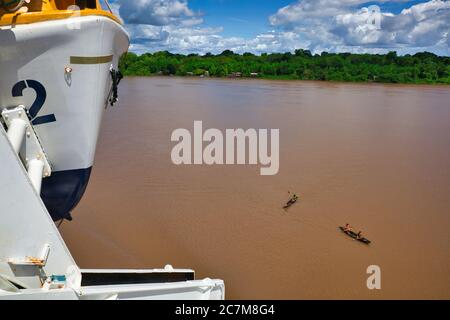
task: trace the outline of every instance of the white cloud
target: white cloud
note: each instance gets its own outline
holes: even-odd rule
[[[201,23],[204,21],[199,18],[197,13],[193,12],[188,6],[187,0],[117,0],[115,3],[121,6],[119,10],[121,16],[127,23],[134,24],[145,24],[157,26],[164,26],[178,24],[183,24],[192,25]]]
[[[437,51],[448,54],[448,40],[450,28],[450,1],[434,0],[412,6],[397,15],[383,11],[379,16],[381,25],[379,29],[370,23],[374,15],[365,7],[355,9],[355,5],[360,5],[368,2],[361,0],[301,0],[289,6],[280,9],[277,13],[270,17],[271,24],[282,29],[296,32],[304,38],[310,40],[311,44],[310,48],[314,51],[319,51],[325,47],[329,47],[333,50],[340,50],[345,48],[349,51],[358,52],[362,49],[370,52],[381,52],[389,50],[399,50],[403,52],[422,50]],[[385,1],[372,1],[381,3]]]
[[[370,18],[374,15],[366,8],[368,0],[298,0],[287,6],[280,9],[268,19],[274,30],[263,33],[251,39],[236,37],[225,37],[221,35],[222,28],[204,28],[202,16],[190,8],[187,0],[115,0],[114,5],[119,11],[132,37],[132,50],[139,53],[150,51],[166,50],[183,53],[203,53],[210,52],[217,53],[227,49],[242,53],[248,51],[256,53],[292,51],[297,48],[309,49],[314,52],[329,51],[369,52],[376,53],[396,50],[401,54],[427,50],[443,55],[449,55],[450,33],[450,0],[433,0],[412,6],[397,14],[382,12],[380,16],[380,28],[370,23]],[[385,0],[376,0],[369,3],[377,3],[382,7]],[[408,2],[407,0],[395,0],[397,1]]]
[[[251,52],[259,54],[266,52],[279,52],[292,51],[301,47],[307,47],[309,43],[303,43],[294,32],[269,32],[259,35],[253,39],[246,39],[238,37],[224,37],[220,35],[222,28],[182,28],[169,26],[164,28],[144,26],[136,26],[131,33],[135,40],[131,49],[137,53],[143,53],[149,51],[161,51],[165,50],[180,53],[197,53],[204,54],[208,52],[219,53],[225,50],[231,50],[238,53]]]

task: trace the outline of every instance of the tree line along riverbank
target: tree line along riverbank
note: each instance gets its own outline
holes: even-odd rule
[[[237,54],[229,50],[217,55],[208,53],[204,55],[192,54],[187,55],[175,54],[165,51],[139,55],[132,53],[128,53],[121,58],[120,69],[125,76],[141,76],[164,75],[215,77],[249,77],[269,79],[298,80],[311,80],[357,82],[401,83],[418,84],[450,84],[450,57],[443,57],[427,52],[423,52],[412,55],[399,56],[395,51],[384,54],[321,53],[313,55],[310,51],[300,49],[293,52],[256,55],[251,53]]]

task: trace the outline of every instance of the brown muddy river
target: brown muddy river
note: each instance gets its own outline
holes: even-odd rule
[[[450,298],[450,87],[319,83],[313,82],[171,78],[126,78],[121,85],[119,106],[106,110],[92,178],[85,197],[73,213],[74,222],[62,224],[63,236],[80,266],[84,268],[153,268],[171,264],[177,268],[193,268],[198,276],[225,279],[227,299],[335,299]],[[280,172],[274,176],[260,176],[260,166],[175,166],[171,160],[171,132],[179,127],[193,131],[194,120],[202,120],[205,128],[280,129]],[[373,242],[370,246],[354,241],[337,229],[348,222]],[[381,290],[368,290],[366,268],[377,264],[381,269]],[[302,200],[287,211],[280,209],[288,197],[288,190],[297,192]]]

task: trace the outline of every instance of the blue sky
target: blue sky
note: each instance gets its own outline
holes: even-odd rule
[[[112,0],[113,6],[124,21],[132,39],[132,51],[139,53],[163,50],[182,53],[216,53],[229,49],[239,52],[252,52],[258,54],[265,52],[284,52],[302,48],[309,49],[314,52],[384,52],[395,50],[402,54],[428,50],[441,55],[449,55],[450,33],[450,0],[378,0],[374,1],[358,0],[133,0]],[[378,7],[380,11],[373,11]]]
[[[218,27],[222,26],[224,30],[222,35],[227,37],[234,36],[238,36],[248,38],[254,37],[261,33],[266,32],[270,27],[268,17],[280,8],[293,2],[289,0],[262,0],[258,1],[254,0],[194,0],[189,2],[193,9],[203,13],[206,26]]]

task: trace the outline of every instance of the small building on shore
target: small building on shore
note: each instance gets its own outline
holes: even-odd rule
[[[236,72],[229,74],[229,76],[227,77],[234,78],[240,78],[242,77],[242,73],[240,72]]]

